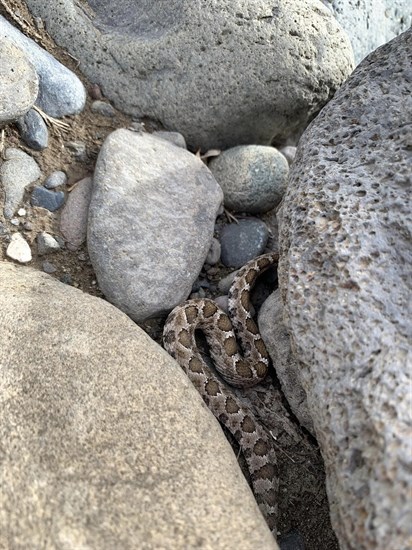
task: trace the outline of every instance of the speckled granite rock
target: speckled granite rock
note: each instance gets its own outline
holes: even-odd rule
[[[410,30],[374,52],[363,61],[301,138],[284,200],[280,224],[281,258],[279,272],[286,322],[300,366],[301,379],[325,462],[333,525],[343,549],[386,550],[390,548],[409,548],[411,543],[412,511],[410,505],[412,486],[412,397],[411,386],[412,342],[410,299],[412,293],[410,271],[412,255],[411,161],[412,77],[411,68],[412,34]]]

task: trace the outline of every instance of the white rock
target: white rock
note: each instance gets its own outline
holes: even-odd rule
[[[39,255],[42,255],[60,250],[60,246],[56,239],[53,236],[46,232],[42,232],[37,235],[37,250]]]
[[[7,248],[6,253],[7,256],[21,263],[27,263],[31,261],[32,257],[30,246],[20,233],[14,233],[11,238],[11,240]]]

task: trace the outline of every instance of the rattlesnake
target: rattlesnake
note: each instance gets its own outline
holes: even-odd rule
[[[250,312],[250,291],[258,275],[278,261],[278,254],[270,253],[259,257],[248,263],[239,271],[230,289],[228,303],[229,317],[211,299],[192,299],[174,308],[168,317],[163,332],[164,347],[178,362],[202,396],[206,404],[221,423],[234,435],[240,446],[247,462],[256,500],[272,532],[276,536],[277,493],[278,483],[276,458],[272,439],[257,419],[253,410],[240,401],[237,393],[232,386],[239,388],[248,388],[263,381],[267,375],[269,363],[269,357],[265,346]],[[195,332],[198,328],[203,332],[209,346],[209,351],[218,374],[205,362],[196,344]],[[242,356],[237,345],[236,336],[239,340],[243,352]]]

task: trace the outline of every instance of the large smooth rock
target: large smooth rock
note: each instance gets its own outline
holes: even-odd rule
[[[37,97],[39,85],[38,76],[33,66],[29,61],[24,53],[10,41],[4,38],[4,35],[0,31],[0,57],[1,61],[0,68],[0,125],[13,121],[26,114],[33,105]]]
[[[249,550],[278,548],[237,465],[236,459],[219,426],[177,363],[121,312],[103,300],[88,296],[37,271],[3,262],[0,266],[0,429],[1,451],[0,486],[0,548],[30,548],[110,550],[114,548],[141,548],[147,550],[163,548],[244,548]]]
[[[54,117],[61,117],[67,115],[77,114],[83,110],[86,100],[86,94],[84,86],[80,80],[75,74],[60,63],[50,54],[8,22],[5,18],[0,15],[0,36],[5,37],[23,51],[27,58],[34,67],[39,77],[39,87],[36,105],[48,114]]]
[[[347,33],[352,43],[356,63],[358,63],[367,55],[375,49],[408,29],[412,23],[412,13],[410,0],[323,0],[325,4],[329,6],[337,20]]]
[[[268,144],[273,139],[280,141],[304,128],[309,120],[330,98],[353,69],[353,55],[348,38],[327,8],[318,0],[212,0],[206,2],[194,2],[190,0],[122,0],[115,3],[111,0],[88,0],[79,5],[75,0],[27,0],[33,13],[44,18],[49,32],[79,60],[81,69],[93,82],[97,82],[118,108],[136,116],[145,115],[162,122],[167,129],[181,132],[192,149],[227,148],[234,145],[253,143]]]
[[[187,298],[208,254],[212,240],[216,215],[223,198],[222,191],[209,170],[199,158],[185,150],[161,138],[148,134],[117,130],[106,139],[99,154],[94,175],[94,182],[88,220],[88,249],[100,287],[108,299],[137,321],[164,314]]]
[[[325,462],[333,525],[343,549],[381,550],[410,547],[412,519],[410,496],[412,489],[412,415],[411,366],[412,362],[410,313],[412,246],[411,169],[411,130],[409,122],[412,118],[411,75],[412,31],[408,31],[367,57],[302,136],[291,172],[281,216],[281,257],[279,272],[286,321],[295,353],[300,362],[300,376]]]

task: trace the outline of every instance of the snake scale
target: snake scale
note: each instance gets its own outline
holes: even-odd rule
[[[270,436],[257,419],[253,410],[240,400],[233,388],[248,388],[260,383],[267,377],[269,363],[269,355],[250,312],[250,292],[258,276],[278,261],[278,253],[269,253],[250,261],[238,273],[229,291],[228,304],[229,316],[210,299],[195,299],[189,300],[173,309],[166,321],[163,333],[164,348],[181,366],[201,395],[206,404],[218,420],[229,430],[238,442],[245,457],[250,474],[255,498],[272,532],[276,537],[277,493],[278,486],[277,465],[274,447]],[[198,329],[204,333],[216,371],[205,362],[196,344],[195,333]]]

